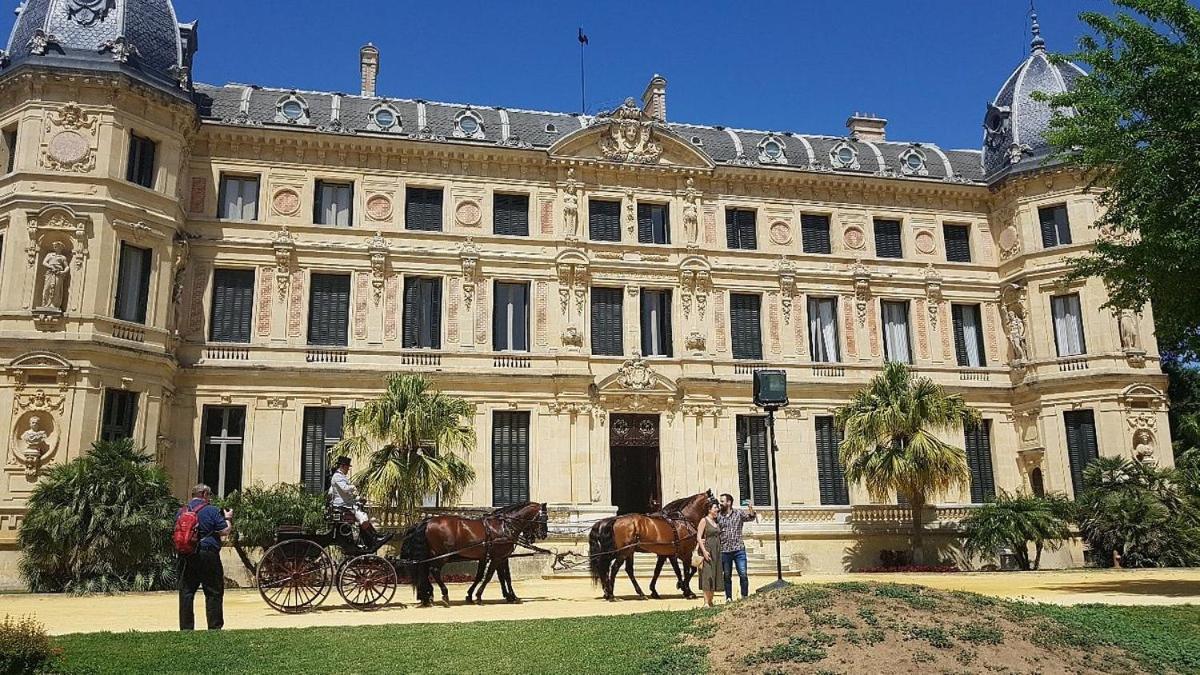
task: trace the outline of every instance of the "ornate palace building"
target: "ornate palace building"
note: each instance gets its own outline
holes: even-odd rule
[[[1087,250],[1096,236],[1097,200],[1077,173],[1048,161],[1048,107],[1031,95],[1068,89],[1085,73],[1050,61],[1036,27],[1030,55],[1002,83],[983,115],[982,149],[958,150],[887,138],[886,119],[854,114],[843,137],[693,125],[669,117],[667,80],[655,74],[640,97],[598,116],[405,99],[375,89],[382,56],[371,44],[360,51],[361,90],[357,95],[192,81],[197,25],[179,22],[169,0],[26,0],[20,9],[0,67],[0,236],[0,448],[0,570],[12,579],[16,534],[27,497],[47,468],[82,454],[95,440],[131,437],[167,467],[179,495],[200,479],[224,494],[252,483],[299,482],[320,490],[327,471],[326,449],[341,437],[343,413],[379,392],[388,372],[421,373],[476,404],[475,482],[457,506],[490,506],[530,498],[550,503],[559,522],[637,510],[711,487],[764,506],[771,503],[764,419],[751,402],[751,375],[764,366],[788,371],[791,403],[778,422],[780,496],[788,565],[799,570],[875,566],[880,548],[901,548],[906,516],[896,505],[875,504],[841,476],[831,413],[891,360],[906,361],[983,411],[983,425],[946,436],[968,452],[971,489],[943,495],[929,518],[949,531],[968,508],[1002,489],[1071,493],[1079,488],[1083,463],[1100,454],[1171,462],[1164,393],[1149,311],[1113,315],[1099,280],[1063,282],[1066,259]],[[751,527],[751,547],[761,563],[770,521]],[[1082,550],[1061,551],[1054,564],[1080,563]]]

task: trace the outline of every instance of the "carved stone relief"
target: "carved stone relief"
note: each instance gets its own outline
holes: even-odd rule
[[[579,236],[579,191],[583,184],[575,179],[575,170],[572,168],[567,170],[567,178],[562,184],[563,223],[564,237],[568,240],[577,240]]]
[[[680,192],[680,196],[684,203],[682,220],[686,247],[693,249],[698,247],[699,228],[698,221],[698,215],[700,203],[700,193],[694,186],[694,179],[690,177],[686,179],[685,189]]]
[[[999,293],[999,299],[1001,310],[1004,316],[1005,329],[1012,349],[1012,359],[1011,364],[1014,369],[1023,370],[1030,359],[1030,353],[1028,347],[1027,325],[1028,313],[1027,293],[1024,286],[1017,284],[1009,284]]]
[[[392,200],[389,196],[382,194],[377,194],[368,198],[366,202],[366,213],[370,221],[387,221],[391,219],[393,212]]]
[[[381,301],[386,281],[389,274],[388,263],[389,244],[378,230],[368,243],[368,251],[371,263],[371,283],[373,290],[373,296],[376,306]]]
[[[867,320],[868,308],[871,297],[871,290],[870,286],[871,274],[859,258],[851,268],[855,292],[855,314],[860,326],[864,325]]]
[[[98,118],[79,107],[76,103],[72,102],[55,111],[48,114],[44,126],[44,150],[42,154],[42,166],[51,170],[84,173],[92,171],[96,165],[96,149],[98,125]]]
[[[480,275],[479,262],[479,250],[469,236],[466,241],[460,246],[459,256],[462,269],[462,285],[464,305],[467,309],[471,308],[476,289],[476,283]]]
[[[930,263],[924,271],[927,303],[928,318],[931,326],[936,329],[938,324],[937,320],[942,300],[942,284],[943,280],[939,272]]]
[[[627,98],[620,107],[604,115],[608,120],[607,127],[599,142],[600,149],[604,157],[612,161],[647,164],[656,163],[663,153],[662,145],[654,140],[654,122],[652,117],[645,115],[632,98]]]
[[[778,264],[778,269],[780,280],[780,298],[784,324],[790,324],[792,316],[793,302],[794,298],[797,293],[796,282],[796,274],[794,265],[790,261],[782,257]]]
[[[296,246],[295,241],[286,226],[274,235],[272,244],[276,265],[275,276],[281,303],[287,296],[288,284],[293,272]]]
[[[459,226],[471,228],[478,227],[482,219],[482,209],[478,201],[472,199],[468,199],[459,202],[455,209],[455,218]]]
[[[288,217],[294,216],[299,212],[301,204],[300,194],[294,189],[290,188],[283,188],[276,191],[272,198],[272,208],[277,215]]]

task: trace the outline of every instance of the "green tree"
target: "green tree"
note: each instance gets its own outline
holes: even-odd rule
[[[964,532],[964,552],[970,555],[994,556],[999,549],[1012,549],[1022,571],[1040,568],[1040,559],[1044,549],[1057,550],[1071,535],[1070,522],[1071,504],[1065,497],[1058,495],[1038,497],[1022,493],[1012,494],[1001,490],[995,499],[980,506],[962,521]],[[1031,561],[1029,548],[1032,544],[1035,554]]]
[[[835,411],[835,422],[844,435],[840,448],[840,457],[848,482],[864,484],[872,498],[878,501],[889,499],[893,492],[906,498],[910,507],[913,525],[912,544],[915,561],[923,559],[923,515],[927,502],[953,487],[968,485],[969,473],[964,450],[945,443],[936,436],[936,432],[980,423],[980,413],[967,405],[960,395],[948,393],[929,378],[915,376],[904,363],[887,362],[882,373],[877,375],[846,404]]]
[[[1175,469],[1158,469],[1130,459],[1117,457],[1101,457],[1090,462],[1084,471],[1084,490],[1076,501],[1076,515],[1080,533],[1097,554],[1100,565],[1112,565],[1112,551],[1120,553],[1123,567],[1189,566],[1200,564],[1200,518],[1195,497],[1189,494]]]
[[[222,502],[222,506],[234,510],[236,525],[231,532],[230,540],[241,561],[252,577],[255,572],[257,563],[250,556],[251,549],[263,550],[275,544],[277,531],[281,525],[295,525],[308,532],[319,531],[325,527],[325,495],[308,493],[302,485],[281,483],[269,487],[259,484],[228,495]]]
[[[1196,140],[1200,135],[1200,10],[1186,0],[1115,0],[1116,6],[1126,9],[1113,16],[1087,11],[1080,17],[1096,34],[1081,38],[1078,51],[1068,57],[1089,67],[1090,77],[1079,78],[1073,91],[1048,98],[1057,111],[1048,138],[1063,158],[1085,171],[1102,190],[1099,194],[1102,215],[1097,224],[1105,234],[1091,252],[1072,260],[1074,278],[1099,276],[1110,290],[1109,307],[1135,310],[1153,302],[1157,338],[1162,348],[1195,357],[1200,351],[1200,304],[1195,301],[1194,281],[1200,275],[1200,152]]]
[[[175,555],[170,541],[179,502],[171,496],[167,474],[128,440],[96,443],[86,455],[50,469],[33,490],[19,531],[18,544],[21,549],[20,572],[31,590],[37,592],[111,592],[153,590],[171,587],[175,572]]]
[[[385,392],[358,408],[347,411],[345,419],[346,437],[331,449],[331,453],[349,455],[359,467],[351,478],[371,503],[395,509],[403,520],[410,521],[418,516],[424,497],[437,494],[443,501],[454,502],[475,478],[474,470],[458,453],[469,453],[475,446],[475,435],[473,427],[474,405],[461,398],[447,395],[435,389],[428,379],[421,375],[393,374],[387,379]]]

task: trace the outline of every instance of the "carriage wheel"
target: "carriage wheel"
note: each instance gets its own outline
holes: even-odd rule
[[[337,586],[340,594],[349,605],[360,610],[371,610],[387,604],[393,599],[398,583],[398,576],[392,563],[379,555],[367,554],[350,559],[341,568],[338,575]]]
[[[297,539],[278,543],[265,553],[257,568],[256,578],[261,596],[267,604],[278,611],[286,613],[298,613],[308,611],[316,607],[325,599],[332,587],[333,565],[328,553],[320,546],[311,540]]]

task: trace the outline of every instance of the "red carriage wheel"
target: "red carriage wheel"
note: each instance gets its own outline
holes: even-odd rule
[[[392,563],[379,555],[368,554],[355,557],[345,562],[338,573],[337,586],[340,594],[349,605],[360,610],[369,610],[376,609],[390,602],[394,596],[398,583],[398,576]]]
[[[332,588],[333,564],[327,552],[315,542],[303,538],[281,542],[268,549],[257,567],[256,576],[260,594],[270,607],[285,613],[299,613],[311,610],[321,604]]]

